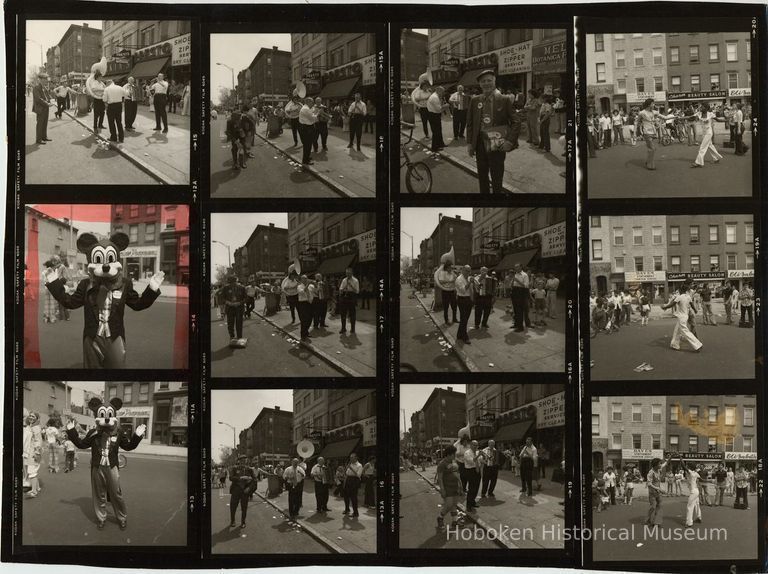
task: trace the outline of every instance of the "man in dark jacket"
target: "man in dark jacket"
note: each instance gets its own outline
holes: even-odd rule
[[[33,111],[36,115],[36,143],[42,145],[46,142],[52,140],[48,138],[47,130],[49,115],[49,107],[50,95],[48,89],[48,76],[45,72],[38,73],[38,80],[32,91],[33,103]]]

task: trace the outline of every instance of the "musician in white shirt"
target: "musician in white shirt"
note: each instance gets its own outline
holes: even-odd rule
[[[123,143],[124,135],[122,121],[123,101],[124,93],[123,88],[114,83],[112,80],[108,80],[108,85],[105,89],[103,95],[103,101],[105,105],[110,133],[110,141]]]
[[[294,458],[290,467],[284,470],[283,475],[283,481],[288,491],[289,505],[289,517],[292,519],[297,517],[302,504],[303,482],[306,476],[305,472],[299,465],[299,460]]]
[[[312,165],[311,157],[312,147],[316,139],[315,125],[318,119],[318,113],[314,106],[314,100],[311,98],[307,98],[300,110],[299,115],[299,135],[301,139],[303,148],[302,165]]]
[[[313,319],[312,308],[312,303],[314,299],[314,286],[311,285],[306,275],[301,275],[297,289],[298,302],[297,307],[300,323],[300,336],[302,340],[307,340],[310,338],[309,331]]]
[[[162,132],[167,134],[168,130],[167,108],[168,86],[168,82],[164,80],[164,74],[158,74],[157,81],[150,86],[150,93],[153,94],[153,100],[156,124],[154,131],[160,131],[162,122]]]
[[[421,118],[424,132],[424,137],[429,139],[429,119],[427,109],[427,101],[432,93],[431,86],[427,78],[426,72],[419,77],[419,86],[411,92],[411,99],[415,106]]]
[[[294,147],[298,146],[299,128],[299,116],[302,105],[298,95],[294,93],[291,100],[284,107],[284,113],[286,118],[288,118],[291,128],[294,141]]]
[[[350,505],[352,509],[352,517],[359,517],[358,506],[358,495],[361,483],[363,471],[363,467],[355,453],[352,453],[345,469],[344,488],[343,487],[345,507],[344,514],[350,514]]]
[[[445,147],[445,143],[443,139],[442,126],[442,117],[444,88],[439,85],[427,100],[427,109],[430,125],[432,132],[431,152],[436,153]]]
[[[519,456],[522,485],[522,490],[521,494],[527,493],[528,497],[533,497],[533,489],[532,485],[534,468],[538,466],[538,452],[534,445],[531,437],[527,437],[525,445],[522,448]]]
[[[473,282],[470,276],[471,267],[468,265],[464,265],[455,281],[455,285],[457,298],[457,305],[460,317],[457,335],[457,339],[462,341],[466,344],[471,344],[467,331],[467,327],[472,310]]]
[[[350,119],[350,136],[348,149],[352,149],[354,140],[356,139],[356,147],[357,151],[361,151],[361,141],[363,125],[367,114],[367,109],[366,104],[362,101],[360,93],[355,93],[354,98],[355,98],[348,110],[348,114]]]
[[[356,301],[360,291],[360,287],[358,279],[354,277],[352,267],[347,267],[345,271],[346,276],[342,280],[339,287],[338,300],[338,308],[341,318],[341,327],[340,334],[346,334],[346,327],[347,317],[349,317],[351,335],[355,333],[356,315]]]

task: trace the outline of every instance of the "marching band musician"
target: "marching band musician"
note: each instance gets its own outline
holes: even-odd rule
[[[318,120],[318,115],[315,110],[313,98],[308,97],[301,108],[299,116],[299,133],[303,146],[302,165],[312,165],[311,154],[313,145],[316,141],[316,129],[315,125]]]
[[[497,281],[495,277],[488,275],[488,267],[482,266],[479,274],[474,278],[475,284],[475,314],[474,321],[476,329],[483,328],[487,329],[489,317],[492,307]]]
[[[428,78],[428,74],[424,73],[419,78],[419,86],[411,92],[411,99],[419,113],[422,122],[425,138],[429,138],[429,118],[427,108],[427,101],[432,93],[431,86]]]
[[[456,279],[455,283],[457,304],[460,318],[457,335],[457,339],[462,341],[466,344],[471,344],[467,331],[467,327],[472,310],[472,304],[474,283],[470,273],[472,268],[468,265],[464,265]]]
[[[326,107],[322,102],[322,98],[316,96],[315,101],[314,110],[317,115],[316,134],[313,146],[316,153],[318,150],[318,143],[321,142],[323,151],[327,151],[328,125],[331,116]]]
[[[284,115],[289,121],[291,128],[294,141],[294,147],[298,147],[299,129],[299,117],[302,105],[296,90],[294,90],[291,100],[284,106]]]
[[[355,99],[350,106],[348,112],[350,119],[350,137],[348,149],[352,149],[354,140],[356,139],[357,143],[356,147],[357,151],[361,151],[361,142],[363,123],[364,123],[367,112],[366,104],[361,99],[361,95],[359,92],[354,95]]]
[[[443,100],[444,90],[443,86],[438,86],[430,96],[427,101],[427,109],[428,117],[432,133],[431,152],[436,153],[445,147],[445,143],[443,139],[442,126],[442,113],[445,104]]]
[[[456,277],[456,273],[453,269],[453,265],[455,261],[454,249],[452,245],[450,252],[441,255],[441,265],[434,273],[434,284],[441,289],[442,304],[445,324],[450,325],[448,310],[449,306],[452,310],[453,322],[457,322]]]

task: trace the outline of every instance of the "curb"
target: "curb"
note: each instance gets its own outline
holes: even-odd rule
[[[443,159],[465,171],[477,177],[478,173],[476,167],[447,153],[443,152],[432,152],[419,140],[412,140],[426,150],[429,154],[438,155]],[[504,190],[509,193],[526,193],[518,188],[510,187],[507,183],[503,183]],[[401,130],[401,134],[407,136],[410,134]]]
[[[300,344],[314,353],[336,368],[351,377],[361,377],[365,376],[345,364],[339,361],[325,352],[319,349],[314,345],[301,340],[293,334],[277,324],[273,321],[261,313],[255,310],[251,311],[260,318],[268,323],[273,327],[277,329],[286,335],[296,339]]]
[[[443,336],[451,345],[453,350],[467,369],[471,372],[482,372],[476,364],[463,350],[458,347],[455,337],[454,337],[440,326],[426,307],[419,296],[416,294],[416,299],[427,314],[437,329],[439,329]]]
[[[332,179],[319,172],[318,170],[311,166],[302,166],[302,169],[311,173],[317,178],[341,195],[345,197],[353,197],[351,198],[363,197],[351,191],[351,190]],[[260,134],[256,133],[256,136],[282,154],[286,156],[295,162],[301,164],[301,159],[290,153],[284,150],[264,136]]]
[[[496,530],[491,527],[482,519],[467,512],[464,504],[458,504],[457,507],[464,513],[465,517],[479,526],[488,532]],[[495,536],[492,540],[507,549],[513,550],[520,548],[511,542],[503,539],[497,536]],[[415,467],[413,470],[434,489],[437,490],[435,484],[418,470]]]
[[[302,520],[296,519],[295,521],[310,535],[332,551],[339,554],[347,554],[348,552],[321,534],[313,527],[307,524]],[[285,513],[284,510],[279,507],[272,501],[263,496],[261,493],[255,492],[255,494],[277,511],[283,515],[286,519],[291,520]]]
[[[99,135],[94,133],[93,129],[87,125],[80,119],[73,115],[67,111],[63,112],[85,129],[96,136],[96,138],[108,143],[110,147],[119,153],[143,171],[163,184],[168,185],[189,185],[183,182],[177,182],[155,168],[131,152],[125,149],[120,147],[115,143]]]

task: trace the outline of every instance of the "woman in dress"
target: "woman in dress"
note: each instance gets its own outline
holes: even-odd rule
[[[702,140],[698,152],[697,157],[691,165],[692,168],[703,168],[705,156],[709,150],[713,158],[713,163],[718,163],[723,157],[716,149],[712,140],[714,133],[714,122],[719,121],[723,122],[728,121],[723,118],[717,118],[710,108],[708,103],[703,103],[699,111],[694,114],[694,116],[701,128]]]

